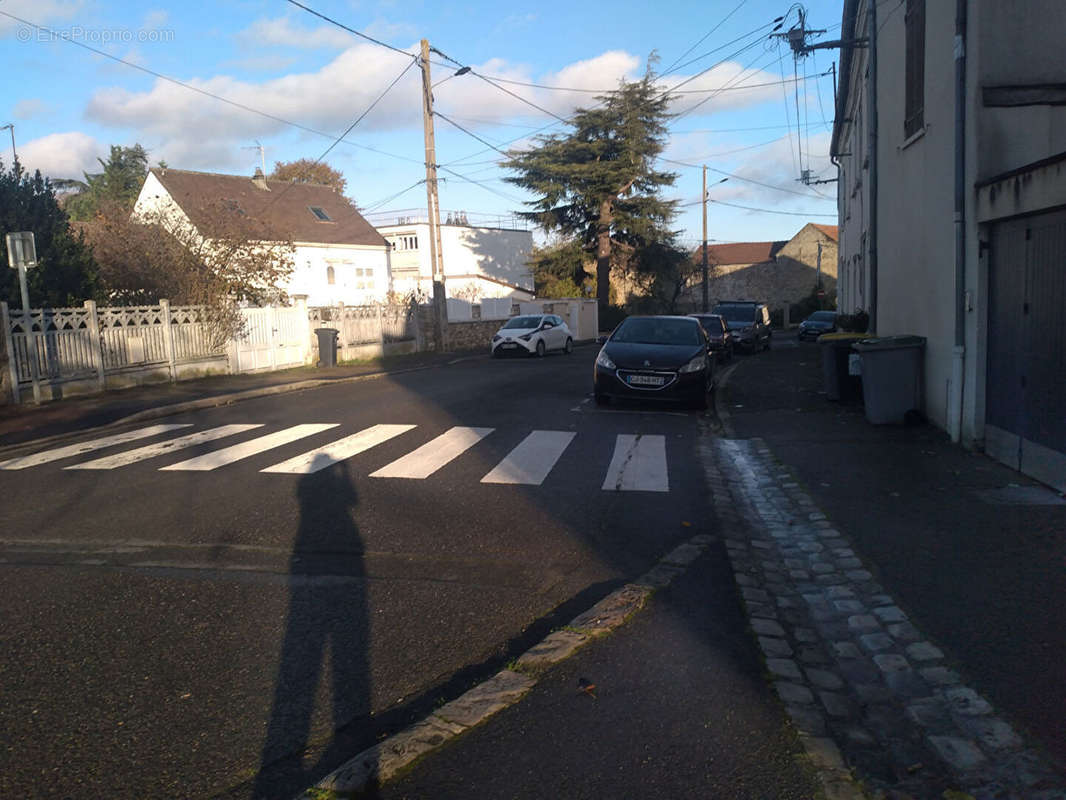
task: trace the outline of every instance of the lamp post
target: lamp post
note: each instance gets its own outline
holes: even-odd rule
[[[5,236],[8,255],[9,267],[18,270],[22,305],[23,324],[27,345],[27,353],[30,367],[33,389],[34,402],[39,404],[41,399],[36,342],[30,310],[26,269],[37,267],[34,233],[26,231],[9,233]],[[12,352],[11,357],[16,357]],[[17,390],[17,382],[14,388]]]
[[[15,148],[14,129],[14,123],[9,123],[3,126],[0,126],[0,130],[10,130],[13,158],[13,166],[17,164],[17,153]]]

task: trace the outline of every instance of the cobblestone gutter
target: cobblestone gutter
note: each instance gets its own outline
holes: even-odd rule
[[[843,532],[837,531],[761,440],[717,440],[703,448],[704,465],[738,588],[776,690],[812,759],[822,767],[822,782],[828,798],[860,796],[850,778],[853,772],[877,798],[941,798],[947,790],[961,791],[977,800],[1062,800],[1066,795],[1062,780],[975,691],[963,685],[958,674],[946,666],[943,652],[920,633],[856,555]]]

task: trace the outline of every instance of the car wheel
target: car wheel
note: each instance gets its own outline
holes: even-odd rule
[[[536,348],[536,356],[539,358],[544,357],[546,352],[546,347],[543,339],[537,341]]]
[[[566,340],[564,347],[564,353],[568,355],[573,353],[573,340],[569,336]]]
[[[708,396],[706,392],[694,396],[692,403],[693,408],[697,410],[706,410],[708,403]]]
[[[491,351],[491,357],[494,358],[500,358],[500,351],[497,347]]]

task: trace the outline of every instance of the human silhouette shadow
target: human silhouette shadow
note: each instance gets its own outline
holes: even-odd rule
[[[311,741],[314,726],[322,726],[324,708],[315,709],[315,699],[332,704],[331,733],[370,711],[369,634],[363,545],[353,515],[359,499],[345,462],[331,464],[329,459],[319,454],[311,464],[311,471],[300,479],[297,490],[300,512],[299,527],[290,559],[289,580],[290,601],[272,708],[254,791],[254,798],[288,798],[321,777],[324,771],[336,766],[341,754],[333,752],[332,741],[310,763],[305,765],[305,751],[318,751],[318,743]],[[319,685],[328,680],[328,691]]]

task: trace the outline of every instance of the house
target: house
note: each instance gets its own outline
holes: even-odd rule
[[[720,300],[749,299],[766,302],[772,310],[782,309],[807,297],[820,285],[829,297],[834,293],[837,280],[837,227],[810,223],[801,228],[790,240],[777,241],[725,243],[707,246],[709,299],[711,305]],[[687,303],[697,309],[702,303],[702,282],[698,279],[686,292]],[[702,265],[702,247],[697,249],[693,257],[696,266]]]
[[[392,287],[389,266],[389,250],[385,239],[362,217],[348,199],[328,186],[265,179],[258,167],[253,177],[208,173],[157,167],[149,171],[134,208],[134,215],[143,217],[159,212],[179,217],[200,231],[210,226],[210,218],[220,207],[242,214],[291,239],[295,247],[293,272],[284,289],[290,297],[305,297],[309,306],[358,305],[384,300]]]
[[[869,48],[861,45],[872,29],[866,0],[845,0],[840,39],[861,44],[843,49],[831,155],[839,164],[840,307],[867,309],[879,335],[916,334],[927,338],[923,369],[924,412],[956,441],[980,449],[1060,489],[1066,489],[1066,278],[1066,60],[1061,57],[1062,30],[1066,30],[1066,5],[1059,0],[1005,3],[1000,0],[966,0],[956,3],[901,0],[902,14],[876,8],[876,87],[868,87]]]
[[[472,304],[486,298],[512,298],[517,302],[533,299],[534,283],[529,263],[533,244],[531,231],[519,228],[513,220],[486,218],[473,225],[464,212],[447,212],[439,228],[446,297]],[[430,230],[428,215],[417,212],[409,215],[383,214],[375,215],[378,231],[392,246],[391,260],[394,290],[398,293],[419,291],[426,296],[432,296],[432,268],[430,254]],[[458,304],[449,303],[451,309]]]

